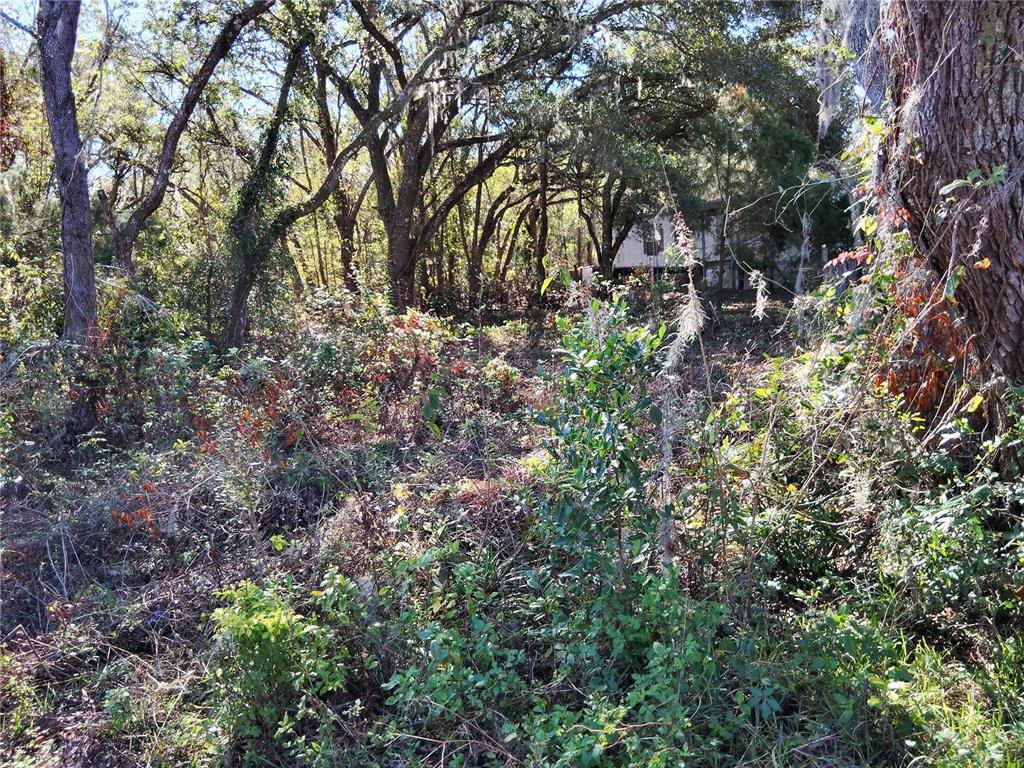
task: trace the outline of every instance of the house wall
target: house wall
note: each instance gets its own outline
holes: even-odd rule
[[[721,224],[721,217],[713,214],[706,218],[705,228],[692,234],[695,255],[703,268],[703,283],[710,287],[718,287],[728,290],[742,290],[750,287],[749,277],[743,270],[738,268],[731,254],[743,250],[761,252],[765,246],[760,236],[743,237],[738,233],[732,233],[729,238],[729,247],[722,252],[719,233]],[[644,251],[644,226],[640,224],[634,225],[624,241],[613,263],[614,270],[649,269],[662,269],[666,267],[666,252],[675,245],[673,220],[663,213],[651,220],[652,226],[661,228],[663,248],[657,253],[649,256]],[[792,246],[787,246],[774,255],[775,269],[784,271],[790,270],[797,259],[800,250]]]
[[[666,252],[675,245],[675,233],[672,218],[662,214],[650,221],[653,227],[660,228],[662,236],[662,249],[653,256],[644,253],[644,228],[641,224],[634,225],[621,246],[613,263],[614,269],[664,268],[666,264]],[[699,261],[703,261],[715,251],[716,237],[712,229],[713,223],[706,230],[693,233],[692,240],[694,249]]]
[[[674,243],[673,231],[670,220],[663,216],[659,216],[651,221],[653,227],[660,228],[664,245],[663,250],[652,256],[644,253],[644,235],[643,226],[639,224],[633,226],[620,248],[613,263],[613,269],[663,268],[665,264],[665,250]]]

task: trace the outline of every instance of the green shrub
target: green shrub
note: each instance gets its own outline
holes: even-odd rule
[[[42,714],[42,700],[33,684],[12,655],[0,654],[0,743],[12,747],[25,739],[34,732],[37,718]]]
[[[518,369],[506,361],[503,356],[496,356],[487,362],[480,370],[482,382],[487,389],[487,394],[491,408],[499,412],[514,410],[520,402],[519,386],[521,382],[522,375]]]
[[[547,446],[554,460],[552,468],[553,499],[541,502],[538,515],[552,544],[564,553],[574,573],[602,580],[615,579],[635,565],[646,565],[652,555],[659,515],[646,496],[652,474],[648,463],[653,454],[650,430],[660,422],[661,414],[646,391],[660,365],[656,353],[665,336],[664,325],[656,331],[630,325],[627,307],[620,299],[604,304],[594,300],[587,319],[576,324],[561,320],[563,364],[557,399],[539,418],[551,431]]]
[[[298,589],[291,581],[271,582],[263,588],[248,580],[218,594],[227,604],[215,611],[216,638],[222,649],[211,671],[214,695],[220,709],[218,721],[231,742],[243,751],[246,764],[265,752],[279,760],[300,759],[308,762],[330,764],[325,740],[334,716],[324,700],[344,688],[351,660],[344,629],[364,615],[355,600],[355,586],[333,571],[327,575],[303,613]]]

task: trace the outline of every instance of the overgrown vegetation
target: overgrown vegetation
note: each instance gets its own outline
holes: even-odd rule
[[[5,458],[23,476],[5,511],[5,580],[7,632],[2,726],[10,760],[39,765],[69,747],[67,727],[89,729],[88,752],[127,764],[424,765],[910,765],[1015,765],[1024,759],[1020,642],[1019,421],[1015,394],[1005,392],[999,432],[983,416],[993,402],[964,397],[925,420],[879,374],[879,339],[906,322],[881,266],[873,281],[839,296],[827,289],[808,301],[800,323],[813,339],[788,354],[735,369],[705,368],[697,344],[680,352],[673,318],[631,311],[628,298],[598,299],[559,320],[560,341],[542,378],[521,355],[524,327],[452,328],[415,313],[396,317],[316,302],[284,355],[222,361],[196,340],[117,304],[107,353],[136,348],[123,329],[151,335],[141,361],[98,369],[97,428],[69,445],[62,429],[76,404],[57,397],[65,369],[51,353],[28,354],[5,374]],[[723,317],[706,342],[759,322]]]
[[[85,5],[42,0],[34,22],[0,13],[0,766],[368,768],[853,766],[1024,768],[1024,392],[1020,368],[1022,133],[1015,122],[1024,4],[907,0],[879,9],[871,3],[336,1]],[[937,134],[941,122],[975,129]]]

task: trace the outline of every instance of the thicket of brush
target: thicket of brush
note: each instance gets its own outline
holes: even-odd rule
[[[793,305],[785,324],[793,351],[727,371],[701,344],[704,320],[692,283],[680,303],[658,298],[648,306],[588,297],[558,320],[557,364],[542,372],[543,340],[522,324],[461,328],[415,313],[394,317],[372,301],[312,303],[279,347],[267,340],[246,358],[221,358],[165,318],[140,311],[127,294],[110,296],[103,348],[85,363],[49,346],[12,347],[2,378],[4,642],[0,660],[0,743],[6,765],[303,765],[428,766],[1024,765],[1021,527],[1021,400],[1012,390],[979,390],[964,347],[937,348],[957,332],[938,294],[910,278],[896,255],[844,293],[828,288]]]

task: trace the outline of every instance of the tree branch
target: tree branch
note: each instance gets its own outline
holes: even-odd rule
[[[452,37],[460,26],[457,21],[447,28],[436,46],[429,52],[409,79],[407,85],[385,108],[361,122],[361,129],[357,136],[338,152],[320,187],[302,202],[286,207],[277,214],[268,229],[270,236],[277,238],[298,220],[312,213],[323,205],[339,184],[345,165],[384,123],[400,114],[407,106],[433,66],[443,56]]]
[[[118,249],[128,261],[124,266],[131,268],[130,253],[144,223],[160,206],[165,195],[180,139],[204,90],[218,65],[226,56],[244,28],[268,11],[277,0],[256,0],[242,10],[230,17],[213,42],[202,64],[190,83],[177,112],[168,127],[164,139],[155,177],[146,197],[116,234]]]
[[[0,19],[16,29],[30,36],[34,40],[38,42],[39,38],[35,30],[16,19],[0,9]]]
[[[420,240],[428,240],[453,207],[473,188],[487,179],[518,143],[518,136],[507,139],[485,159],[474,167],[439,205],[429,218],[424,222],[419,235]]]
[[[356,12],[363,26],[369,33],[386,51],[393,64],[396,78],[401,88],[405,88],[408,83],[405,73],[404,62],[401,53],[396,44],[387,38],[377,26],[361,0],[351,0],[352,7]]]

